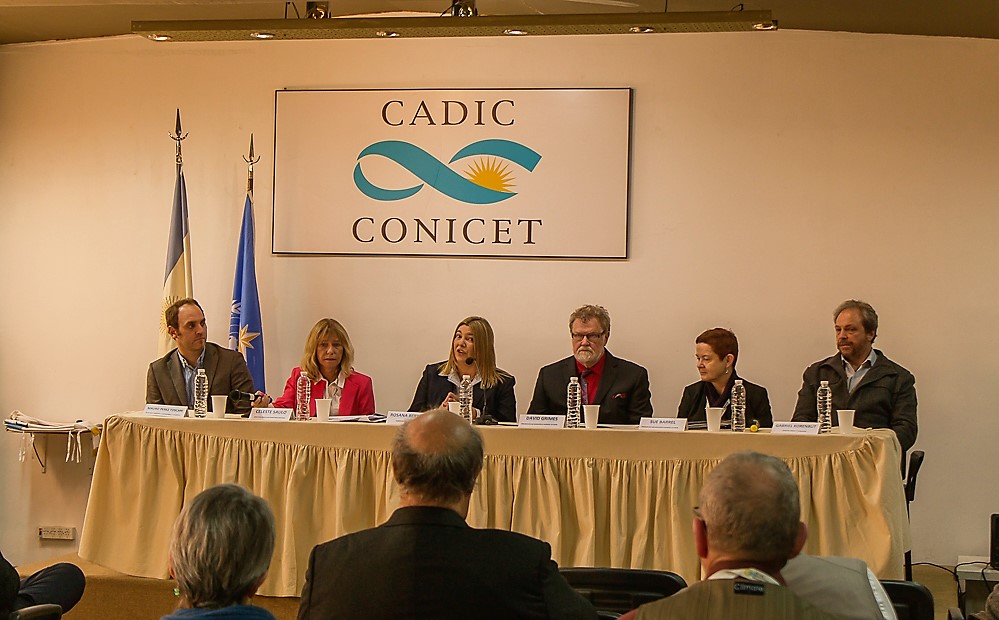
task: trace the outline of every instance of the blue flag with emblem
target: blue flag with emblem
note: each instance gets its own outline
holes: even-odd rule
[[[236,262],[229,334],[229,348],[240,352],[245,359],[253,380],[255,390],[266,392],[264,365],[264,346],[259,299],[255,271],[255,253],[252,190],[248,190],[245,200]]]

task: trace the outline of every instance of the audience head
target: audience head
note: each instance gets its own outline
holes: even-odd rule
[[[569,317],[569,328],[572,341],[574,356],[579,363],[588,368],[593,366],[600,360],[604,353],[606,344],[610,335],[610,317],[606,309],[598,305],[585,305],[576,309]]]
[[[700,494],[700,504],[695,522],[695,536],[699,553],[709,572],[713,562],[737,560],[778,571],[791,558],[797,555],[805,541],[806,531],[800,520],[799,491],[790,470],[785,463],[774,457],[754,452],[740,452],[727,457],[708,475]]]
[[[404,424],[396,434],[392,452],[392,466],[396,482],[400,485],[402,505],[438,506],[451,508],[463,516],[467,516],[468,502],[483,464],[484,444],[480,433],[462,418],[443,409],[435,409],[420,415]]]
[[[275,527],[273,514],[263,499],[236,484],[221,484],[201,492],[181,512],[175,524],[170,549],[170,572],[176,580],[182,597],[181,607],[216,609],[244,603],[254,594],[266,575],[275,545]]]
[[[703,332],[695,339],[695,356],[697,360],[697,367],[702,381],[714,382],[726,377],[734,370],[738,355],[738,342],[734,333],[730,330],[718,327]]]
[[[206,322],[203,310],[198,302],[191,298],[185,298],[172,303],[164,312],[164,319],[168,333],[175,342],[182,355],[188,358],[193,357],[199,357],[205,346],[207,339],[207,331]]]
[[[836,335],[837,347],[845,359],[855,365],[859,365],[869,355],[877,335],[878,323],[878,315],[871,305],[865,302],[851,299],[840,304],[834,312],[834,324]]]
[[[456,326],[453,336],[449,358],[441,370],[448,374],[457,369],[459,363],[466,364],[468,359],[474,359],[475,366],[481,379],[483,389],[488,389],[499,383],[499,376],[497,370],[495,348],[495,337],[491,326],[486,319],[476,316],[471,316],[464,319]]]
[[[339,375],[349,376],[352,369],[354,357],[354,350],[349,337],[343,325],[331,318],[325,318],[318,321],[311,330],[307,338],[300,367],[314,381],[324,377],[335,382]]]

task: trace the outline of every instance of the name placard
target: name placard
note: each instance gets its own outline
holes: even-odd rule
[[[686,430],[687,422],[687,418],[664,418],[644,417],[640,419],[639,429],[644,430],[649,430],[669,432],[682,432]]]
[[[179,406],[159,404],[146,404],[144,408],[144,414],[152,416],[161,417],[181,418],[185,417],[187,410],[187,406]]]
[[[518,426],[528,428],[564,428],[566,416],[562,415],[534,414],[526,414],[519,417]]]
[[[817,435],[819,432],[819,422],[803,422],[775,421],[771,433],[774,434],[790,434]]]
[[[421,415],[421,412],[402,411],[389,411],[386,418],[386,423],[390,425],[400,425],[408,421]]]
[[[276,408],[267,407],[263,408],[251,408],[250,419],[269,421],[289,421],[293,413],[293,408]]]

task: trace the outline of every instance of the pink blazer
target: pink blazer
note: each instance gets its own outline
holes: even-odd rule
[[[359,372],[352,371],[345,381],[341,395],[338,415],[366,415],[376,412],[371,378]],[[295,367],[287,381],[283,395],[274,401],[273,406],[283,408],[294,408],[296,397],[297,382],[301,372],[301,368]],[[321,378],[317,381],[312,381],[310,404],[310,411],[312,416],[316,416],[316,398],[323,398],[327,385],[327,381]]]

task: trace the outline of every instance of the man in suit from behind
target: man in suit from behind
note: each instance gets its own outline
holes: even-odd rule
[[[510,531],[472,528],[466,522],[471,495],[483,464],[484,445],[479,431],[454,414],[438,409],[423,414],[403,425],[395,436],[392,452],[392,470],[400,492],[400,506],[382,526],[344,536],[316,546],[311,553],[298,615],[299,620],[363,618],[367,620],[437,618],[596,619],[596,612],[590,603],[571,588],[559,572],[548,543]]]
[[[204,314],[199,302],[190,298],[184,298],[170,305],[165,312],[165,320],[169,334],[178,347],[150,364],[147,375],[146,402],[154,404],[185,405],[190,408],[194,405],[194,378],[199,368],[205,369],[208,379],[210,395],[228,395],[233,390],[249,393],[254,393],[253,381],[244,359],[240,353],[207,341],[207,328]],[[241,400],[233,404],[230,399],[227,405],[228,410],[245,414],[250,410],[250,402]],[[264,407],[270,403],[270,398],[261,392],[256,392],[258,397],[251,406]]]
[[[584,404],[600,404],[599,423],[622,424],[639,424],[640,418],[653,416],[648,370],[635,363],[615,357],[606,348],[610,335],[610,317],[606,309],[597,305],[583,305],[569,316],[569,328],[574,355],[540,368],[533,397],[528,410],[529,414],[546,414],[567,415],[567,387],[572,377],[579,377]]]

